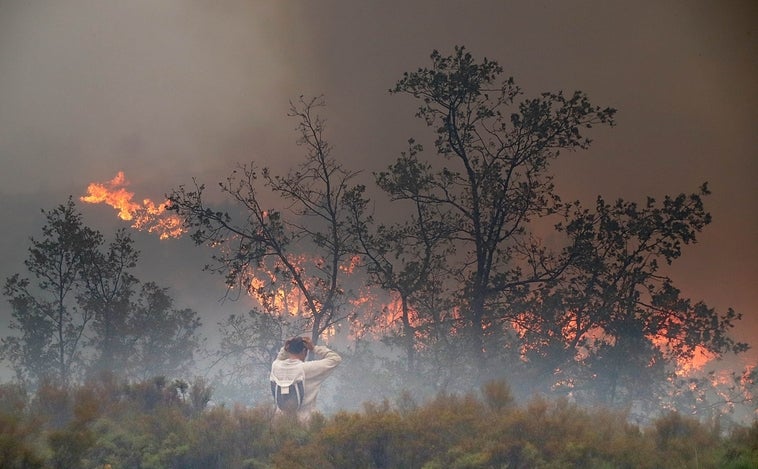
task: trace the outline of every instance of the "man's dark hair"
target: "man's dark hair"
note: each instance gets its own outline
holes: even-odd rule
[[[285,350],[290,353],[297,355],[303,352],[306,347],[304,339],[301,337],[295,337],[285,342]]]

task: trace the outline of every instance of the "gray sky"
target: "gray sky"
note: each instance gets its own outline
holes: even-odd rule
[[[550,90],[584,90],[596,104],[618,108],[618,126],[596,130],[591,151],[569,155],[556,166],[558,186],[565,199],[624,198],[637,200],[694,191],[706,180],[714,194],[705,200],[714,221],[671,270],[670,275],[687,296],[723,310],[729,306],[746,315],[737,336],[758,346],[758,137],[758,37],[758,4],[753,1],[371,1],[248,1],[136,0],[125,2],[95,0],[0,1],[0,217],[0,276],[21,271],[30,235],[37,235],[44,221],[39,212],[84,194],[89,183],[109,180],[122,169],[137,196],[160,200],[171,188],[197,177],[212,185],[232,170],[235,162],[253,161],[284,170],[299,157],[292,120],[287,118],[288,101],[300,95],[325,94],[329,137],[335,148],[334,155],[350,167],[379,171],[397,157],[409,137],[421,135],[421,125],[412,119],[414,104],[407,98],[386,93],[404,72],[428,65],[432,48],[449,54],[455,45],[465,45],[476,57],[496,59],[528,95]],[[196,272],[206,260],[198,250],[196,260],[174,255],[189,248],[186,240],[166,243],[140,234],[147,273],[170,267],[162,283],[177,289],[206,275]],[[122,223],[108,207],[79,204],[87,222],[109,235]],[[202,312],[205,304],[188,297],[179,301]],[[8,323],[8,304],[0,306],[0,328]]]

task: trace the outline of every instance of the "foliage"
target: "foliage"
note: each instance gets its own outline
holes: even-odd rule
[[[493,323],[503,318],[503,305],[513,293],[523,294],[524,287],[554,279],[570,259],[557,257],[536,243],[529,230],[531,221],[556,213],[563,206],[553,187],[549,166],[561,152],[587,148],[591,141],[581,133],[597,124],[613,124],[614,109],[593,106],[584,93],[576,92],[567,97],[562,93],[543,93],[539,97],[517,101],[522,92],[511,78],[501,79],[502,67],[496,62],[485,59],[479,63],[462,47],[457,47],[450,57],[434,51],[431,56],[432,65],[404,75],[390,92],[411,95],[419,102],[417,114],[434,131],[436,156],[426,162],[420,159],[423,148],[412,141],[412,149],[387,170],[377,175],[377,184],[395,200],[411,201],[423,210],[414,221],[417,225],[437,223],[446,242],[440,246],[456,255],[446,257],[446,270],[451,276],[442,286],[455,294],[459,328],[463,330],[472,359],[482,365],[496,351],[487,346],[486,335],[494,333]]]
[[[226,210],[209,207],[205,186],[195,181],[193,189],[181,186],[170,194],[170,208],[182,217],[195,242],[216,248],[209,270],[223,274],[230,294],[249,294],[261,304],[246,315],[233,315],[220,324],[221,344],[216,354],[218,394],[233,388],[248,393],[262,382],[280,341],[308,329],[314,341],[327,334],[351,353],[344,366],[353,378],[338,386],[353,408],[370,393],[372,398],[412,388],[420,397],[442,392],[467,392],[492,379],[508,379],[516,399],[539,393],[584,404],[626,409],[635,417],[666,409],[693,409],[711,416],[712,400],[723,394],[706,380],[683,382],[678,368],[700,354],[714,359],[744,351],[748,345],[734,341],[729,334],[741,315],[730,309],[723,313],[683,297],[673,281],[662,273],[711,221],[703,200],[709,193],[706,183],[697,192],[637,202],[621,200],[609,203],[600,195],[593,207],[563,200],[554,185],[553,162],[590,147],[594,128],[615,125],[616,109],[594,105],[584,92],[546,92],[528,98],[495,60],[477,59],[461,46],[448,55],[433,51],[430,65],[404,74],[389,93],[414,98],[418,117],[427,124],[432,144],[410,138],[407,149],[385,170],[373,175],[375,184],[393,206],[388,219],[379,219],[371,189],[353,182],[357,175],[333,156],[319,111],[324,99],[301,99],[289,108],[306,158],[282,176],[252,163],[240,165],[219,187]],[[357,297],[367,289],[388,300],[378,308]],[[377,347],[364,346],[377,338]]]
[[[105,253],[95,250],[93,254],[94,258],[83,266],[84,291],[80,295],[80,301],[84,309],[90,312],[93,318],[92,327],[93,334],[88,343],[95,349],[97,355],[90,367],[90,372],[113,369],[121,366],[129,360],[132,350],[130,344],[133,334],[128,334],[134,289],[139,281],[130,271],[138,264],[139,252],[135,249],[133,240],[123,228],[116,232],[115,238]]]
[[[427,180],[422,180],[421,173],[427,169],[415,159],[422,146],[410,141],[410,148],[393,167],[397,179],[402,181],[413,180],[404,188],[413,205],[406,221],[373,227],[374,219],[369,210],[370,202],[363,194],[363,190],[353,190],[347,199],[351,217],[351,229],[356,240],[356,252],[364,258],[369,284],[375,284],[398,298],[400,313],[390,326],[389,333],[385,333],[384,341],[403,348],[404,354],[405,372],[411,375],[417,373],[419,349],[443,332],[445,321],[438,312],[449,310],[452,304],[443,292],[442,282],[446,256],[453,254],[449,239],[453,233],[448,226],[440,222],[442,218],[433,206],[423,202],[422,191],[427,190]],[[385,190],[391,191],[385,181]],[[370,329],[370,323],[363,328]]]
[[[741,427],[736,429],[732,434],[730,439],[726,441],[722,452],[723,467],[726,469],[746,469],[758,466],[758,421],[754,421],[751,427]]]
[[[214,360],[210,367],[222,364],[214,378],[222,392],[229,391],[240,396],[250,396],[250,390],[263,385],[268,393],[268,379],[272,362],[276,357],[284,342],[288,331],[299,329],[296,318],[258,310],[252,310],[244,315],[232,315],[219,324],[221,340],[217,348],[213,353]],[[237,397],[237,402],[246,402],[244,398]]]
[[[279,465],[299,467],[310,462],[320,467],[331,468],[363,467],[368,468],[456,468],[611,467],[645,468],[666,467],[720,467],[724,460],[722,448],[735,440],[724,440],[701,424],[678,415],[663,417],[650,428],[641,428],[627,422],[627,414],[606,410],[585,410],[564,400],[552,402],[537,397],[525,407],[506,405],[488,405],[474,396],[441,395],[419,407],[401,410],[386,403],[367,405],[362,413],[337,413],[306,445],[282,447],[274,458]],[[488,394],[506,394],[503,383],[488,385]],[[740,442],[740,451],[747,451],[749,446]],[[697,457],[692,449],[697,445]]]
[[[348,316],[344,310],[345,288],[342,278],[351,261],[352,248],[344,203],[345,194],[351,190],[350,180],[357,174],[345,169],[331,154],[331,147],[324,137],[325,124],[315,111],[324,104],[321,98],[307,100],[301,97],[300,102],[291,105],[290,115],[298,120],[299,144],[306,148],[306,156],[298,166],[283,176],[275,175],[266,167],[260,173],[254,164],[242,165],[218,186],[221,191],[240,211],[236,215],[206,207],[205,185],[195,183],[194,191],[181,186],[170,194],[170,208],[184,219],[193,239],[198,245],[207,244],[218,249],[214,257],[216,264],[206,268],[224,275],[228,288],[254,295],[266,312],[282,315],[297,313],[308,321],[312,339],[316,344],[323,331],[342,322]],[[274,196],[287,204],[284,210],[264,205],[266,198],[259,193],[266,187]]]
[[[27,395],[22,387],[12,384],[0,385],[0,459],[3,463],[3,467],[11,469],[32,468],[44,468],[44,459],[36,442],[40,427],[40,422],[26,414],[27,402]]]
[[[10,336],[2,339],[2,356],[11,362],[19,379],[37,381],[47,377],[53,377],[65,383],[81,375],[83,363],[81,351],[85,329],[94,316],[80,305],[76,297],[81,290],[85,266],[92,264],[95,251],[102,241],[102,235],[84,225],[70,197],[67,202],[48,212],[44,212],[46,219],[40,239],[32,238],[28,256],[24,263],[33,280],[15,274],[6,280],[3,292],[12,305],[11,329],[19,332],[21,336]]]
[[[131,371],[130,376],[141,378],[158,375],[180,375],[188,373],[193,362],[193,358],[198,352],[202,341],[198,334],[201,323],[197,313],[189,308],[178,309],[173,306],[173,300],[167,290],[150,281],[142,285],[139,296],[130,316],[128,324],[129,339],[131,348],[127,363]]]
[[[684,297],[663,267],[676,261],[712,219],[705,209],[706,183],[697,192],[636,202],[598,198],[593,207],[563,201],[553,185],[552,163],[567,152],[587,149],[589,128],[614,124],[615,110],[594,106],[584,93],[547,92],[528,99],[494,60],[478,61],[460,46],[449,57],[434,51],[430,66],[405,74],[390,92],[413,97],[433,139],[429,153],[415,139],[390,167],[375,175],[376,186],[392,201],[391,220],[375,219],[367,187],[353,183],[357,175],[334,158],[319,111],[324,99],[301,99],[290,108],[306,158],[283,175],[243,164],[218,186],[231,212],[208,208],[204,184],[172,191],[169,208],[182,216],[195,242],[217,248],[210,270],[223,274],[230,294],[249,294],[261,304],[247,314],[231,316],[219,324],[221,341],[210,368],[221,363],[213,382],[166,379],[187,374],[203,344],[197,312],[176,307],[167,289],[132,275],[140,257],[128,232],[120,229],[108,246],[101,234],[85,225],[72,200],[46,213],[41,238],[31,237],[26,271],[6,279],[3,292],[11,307],[11,333],[0,342],[0,357],[12,364],[18,381],[33,393],[4,389],[0,451],[15,465],[90,466],[113,460],[130,467],[262,466],[319,462],[325,466],[408,467],[655,467],[665,460],[677,465],[741,464],[755,460],[750,432],[740,433],[726,415],[741,404],[753,411],[757,371],[751,368],[730,377],[683,375],[680,367],[698,357],[719,358],[748,349],[729,335],[742,315],[728,308],[724,313]],[[327,335],[345,348],[344,379],[332,378],[337,416],[315,420],[310,429],[270,423],[267,409],[208,407],[212,393],[230,402],[229,389],[244,392],[246,404],[268,395],[266,374],[284,338],[308,330],[314,342]],[[388,301],[378,308],[358,296],[366,287]],[[699,416],[705,424],[689,420],[667,410]],[[735,436],[726,446],[718,438],[733,431]],[[382,399],[401,394],[395,407]],[[486,381],[505,378],[511,386]],[[481,397],[471,392],[483,384]]]
[[[176,309],[167,290],[152,282],[142,283],[131,273],[140,258],[133,240],[125,230],[117,230],[114,241],[106,247],[101,233],[86,226],[70,197],[67,203],[45,213],[46,224],[42,227],[42,239],[32,238],[25,266],[31,277],[26,279],[17,273],[6,280],[3,292],[12,306],[11,334],[3,338],[0,347],[0,356],[11,364],[18,380],[33,386],[44,386],[46,382],[73,383],[105,371],[117,370],[126,377],[139,377],[186,372],[202,343],[198,333],[200,323],[197,313],[190,309]]]
[[[0,388],[0,449],[5,467],[149,468],[270,468],[275,467],[368,468],[556,468],[560,467],[617,468],[694,467],[753,467],[758,451],[758,425],[737,428],[728,435],[721,435],[712,427],[676,413],[666,414],[645,428],[629,423],[627,413],[601,409],[588,410],[564,400],[551,401],[537,396],[525,405],[514,404],[507,383],[489,382],[479,394],[441,394],[422,403],[412,403],[402,395],[396,404],[367,402],[361,411],[341,411],[329,417],[316,415],[306,427],[293,420],[275,419],[272,406],[199,408],[198,403],[210,398],[210,391],[200,380],[192,384],[160,378],[130,383],[111,375],[102,375],[82,386],[66,388],[50,385],[30,400],[20,387],[7,385]],[[56,406],[44,400],[55,396]]]
[[[555,381],[573,382],[578,390],[575,395],[611,405],[645,401],[656,407],[667,392],[660,387],[672,378],[676,363],[690,360],[697,352],[719,357],[727,353],[739,353],[747,348],[746,344],[736,342],[727,335],[740,315],[731,310],[721,314],[701,303],[693,304],[683,297],[670,279],[658,271],[663,264],[670,264],[680,256],[683,245],[695,242],[697,234],[711,220],[701,199],[710,193],[704,184],[699,193],[666,198],[660,204],[650,197],[644,206],[621,200],[609,205],[599,196],[594,211],[578,210],[564,231],[575,241],[568,250],[574,261],[560,278],[537,291],[519,320],[522,325],[527,359],[538,367],[563,370]]]
[[[673,281],[660,272],[662,265],[671,264],[711,221],[702,200],[710,193],[705,183],[697,193],[666,196],[659,202],[649,196],[644,204],[621,200],[609,204],[599,195],[593,208],[584,208],[580,202],[564,203],[553,184],[552,162],[569,151],[587,149],[592,142],[585,134],[598,125],[614,125],[615,109],[594,106],[584,93],[547,92],[526,100],[512,78],[502,79],[503,68],[488,58],[478,61],[461,46],[448,56],[434,50],[430,65],[404,74],[390,93],[411,95],[418,104],[416,116],[426,122],[434,136],[434,154],[426,157],[423,146],[411,138],[408,149],[386,170],[375,175],[377,184],[402,211],[393,210],[394,224],[378,224],[367,210],[371,205],[361,192],[352,198],[353,226],[370,281],[395,294],[401,310],[383,341],[400,349],[406,367],[392,370],[404,380],[422,376],[426,387],[436,390],[466,390],[494,377],[507,377],[522,387],[520,394],[543,393],[568,396],[586,403],[638,409],[645,413],[667,406],[679,365],[702,353],[714,358],[746,350],[748,345],[734,341],[729,334],[741,315],[730,309],[723,313],[681,296]],[[551,239],[551,245],[544,244],[539,237]]]

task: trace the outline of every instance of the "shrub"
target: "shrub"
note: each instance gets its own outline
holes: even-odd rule
[[[678,467],[684,468],[689,467],[718,467],[714,459],[719,442],[717,437],[696,419],[684,416],[676,412],[671,412],[660,417],[653,422],[653,427],[650,433],[656,445],[656,451],[655,455],[660,464],[673,468]]]
[[[23,468],[33,469],[44,467],[44,458],[40,455],[35,443],[35,437],[39,434],[40,424],[26,417],[25,413],[27,397],[25,390],[20,386],[12,384],[0,385],[0,460],[2,467],[10,469]]]
[[[754,421],[751,427],[745,428],[739,428],[735,430],[729,439],[725,442],[721,451],[720,462],[721,466],[725,469],[752,469],[758,467],[758,421]]]
[[[483,387],[481,396],[441,394],[420,405],[403,396],[393,405],[387,402],[365,404],[361,412],[342,411],[330,417],[316,414],[306,426],[296,420],[274,419],[272,405],[252,408],[240,406],[204,408],[211,391],[200,383],[180,387],[182,382],[157,379],[131,384],[100,378],[70,390],[45,384],[27,406],[27,394],[19,386],[0,386],[0,466],[12,468],[71,467],[94,468],[191,468],[269,469],[275,467],[363,468],[456,469],[493,468],[627,468],[690,467],[740,469],[758,467],[758,422],[749,428],[739,428],[723,440],[714,429],[674,412],[663,416],[644,429],[630,423],[626,413],[602,409],[584,409],[565,400],[550,401],[537,397],[521,407],[514,404],[507,384],[490,383]]]

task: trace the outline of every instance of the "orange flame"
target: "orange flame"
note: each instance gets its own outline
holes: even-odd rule
[[[674,357],[675,374],[680,377],[689,376],[703,369],[717,357],[704,346],[696,345],[687,349],[688,354]],[[583,345],[577,348],[574,360],[583,361],[598,344],[604,343],[612,345],[615,341],[614,337],[607,334],[603,327],[594,326],[582,333],[582,338],[588,339]],[[681,348],[683,344],[681,338],[669,336],[667,329],[663,329],[656,335],[646,335],[652,344],[664,353],[670,355],[675,348]],[[511,326],[521,339],[529,332],[527,325],[541,332],[541,326],[532,319],[531,313],[523,312],[511,321]],[[568,311],[568,320],[561,330],[561,338],[567,343],[572,342],[576,337],[578,327],[576,314]],[[521,346],[520,354],[522,360],[527,361],[527,352],[536,345],[525,344]],[[670,319],[675,322],[680,320]]]
[[[675,372],[677,376],[689,376],[696,372],[701,370],[716,358],[715,354],[702,346],[696,345],[689,350],[690,352],[689,356],[675,358],[676,367]],[[648,336],[652,343],[662,351],[667,352],[675,345],[680,345],[681,339],[669,337],[665,335],[666,331],[664,330],[657,336]]]
[[[118,217],[126,221],[132,221],[133,228],[159,234],[160,239],[175,238],[180,236],[186,231],[183,227],[181,219],[177,216],[166,212],[168,201],[158,204],[147,198],[142,200],[142,204],[132,201],[134,193],[124,189],[129,184],[123,172],[119,171],[115,177],[106,183],[90,183],[87,188],[87,195],[80,197],[81,201],[94,204],[104,203],[118,210]]]

